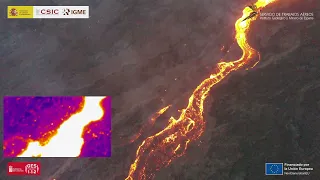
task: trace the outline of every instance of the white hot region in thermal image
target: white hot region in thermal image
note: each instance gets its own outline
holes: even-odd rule
[[[76,157],[80,155],[81,151],[84,141],[82,137],[82,133],[85,126],[92,122],[100,120],[103,116],[104,112],[99,103],[106,97],[96,96],[90,97],[84,97],[84,105],[82,111],[74,114],[59,127],[57,131],[57,134],[52,137],[46,145],[42,146],[40,144],[38,141],[29,143],[25,151],[17,157]]]

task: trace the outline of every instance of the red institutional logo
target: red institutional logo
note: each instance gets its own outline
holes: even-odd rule
[[[10,175],[23,175],[21,176],[28,175],[40,175],[40,162],[9,162],[7,166],[7,174]]]

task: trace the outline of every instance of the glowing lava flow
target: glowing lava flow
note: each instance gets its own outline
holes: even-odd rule
[[[251,23],[256,17],[253,20],[252,18],[242,22],[243,19],[249,15],[253,11],[247,6],[243,11],[242,17],[237,20],[235,24],[236,34],[236,39],[238,44],[244,53],[240,59],[230,62],[219,62],[215,73],[211,74],[209,78],[205,79],[194,91],[189,100],[188,106],[183,110],[178,120],[171,117],[169,121],[169,125],[163,130],[156,134],[145,139],[136,151],[136,160],[132,163],[126,180],[130,180],[137,179],[141,180],[146,179],[151,179],[155,176],[154,172],[169,165],[174,159],[183,155],[184,154],[189,142],[196,140],[202,135],[205,127],[205,122],[203,118],[203,104],[212,86],[218,83],[233,71],[237,70],[246,65],[255,66],[259,60],[259,53],[250,46],[247,41],[247,34]],[[276,0],[258,0],[255,4],[259,9],[262,8],[275,1]],[[253,60],[256,55],[258,60],[254,61]]]
[[[142,134],[144,132],[154,125],[155,121],[167,110],[172,106],[170,105],[167,106],[159,110],[151,116],[150,120],[142,126],[138,132],[128,139],[125,140],[125,142],[119,144],[118,146],[122,146],[130,144],[136,141]]]
[[[152,116],[149,122],[149,123],[143,125],[143,126],[137,134],[130,138],[129,142],[128,142],[129,144],[134,142],[135,141],[140,137],[142,133],[145,129],[145,128],[149,126],[153,126],[158,117],[162,115],[168,108],[170,108],[171,105],[169,105],[161,109]]]
[[[17,157],[76,157],[80,155],[82,147],[84,143],[82,136],[83,130],[85,126],[94,121],[101,119],[104,113],[100,103],[105,97],[85,97],[84,101],[84,105],[82,111],[73,115],[61,125],[57,131],[57,134],[54,136],[43,146],[40,145],[40,142],[36,141],[37,142],[29,142],[27,149]]]

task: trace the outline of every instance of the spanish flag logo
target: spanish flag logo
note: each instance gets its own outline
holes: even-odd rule
[[[33,18],[33,6],[8,6],[7,11],[7,17],[10,18],[18,18],[16,19],[25,18]]]

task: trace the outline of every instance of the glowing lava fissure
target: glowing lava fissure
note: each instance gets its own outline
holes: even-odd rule
[[[16,142],[22,142],[26,144],[19,154],[16,154],[15,157],[111,157],[111,98],[100,96],[85,96],[83,97],[77,97],[76,101],[80,98],[82,99],[81,108],[67,116],[68,118],[62,121],[62,122],[55,130],[49,130],[55,132],[49,137],[38,137],[38,136],[27,138],[24,136],[14,136],[6,142],[4,144],[4,149],[10,149],[17,151]],[[41,126],[30,126],[30,128],[36,128],[32,131],[42,130],[45,125],[46,119],[49,118],[56,120],[51,125],[58,123],[60,116],[57,115],[57,105],[49,108],[37,110],[33,108],[25,111],[28,112],[34,111],[34,117],[30,117],[33,118],[38,117],[40,122],[43,122]],[[76,103],[70,103],[74,102],[73,97],[66,97],[69,103],[68,108],[72,108]],[[14,114],[16,108],[8,106],[8,114]],[[48,102],[58,101],[65,97],[52,97],[53,100],[49,100]],[[44,99],[51,99],[51,97],[38,97],[42,103]],[[33,97],[21,97],[28,102]],[[38,102],[33,102],[34,106],[39,106]],[[45,128],[40,133],[46,133]],[[28,128],[27,134],[31,133]],[[66,103],[58,105],[59,106],[66,105],[64,104]],[[18,141],[12,141],[14,140],[20,140]]]
[[[233,71],[235,71],[245,66],[245,65],[253,67],[259,62],[260,58],[259,52],[258,52],[249,45],[247,39],[247,35],[251,22],[258,18],[256,17],[241,21],[253,11],[250,7],[244,8],[242,17],[237,20],[235,24],[236,36],[236,40],[243,53],[240,59],[230,62],[222,62],[218,63],[216,70],[210,77],[204,80],[193,92],[189,100],[189,102],[186,108],[182,110],[180,116],[177,120],[172,117],[169,120],[168,126],[164,129],[156,134],[146,138],[138,148],[136,152],[136,157],[134,162],[132,163],[126,180],[130,180],[137,179],[141,180],[148,179],[153,179],[155,175],[155,171],[157,171],[164,167],[168,166],[175,158],[182,156],[185,152],[190,141],[196,140],[201,136],[204,131],[205,126],[205,122],[203,118],[203,108],[204,102],[211,88],[222,80]],[[269,4],[277,0],[259,0],[254,4],[259,9],[263,8]]]

